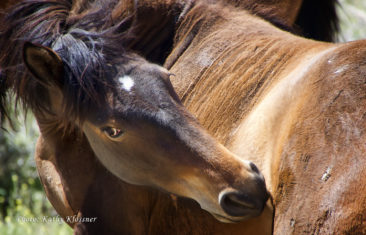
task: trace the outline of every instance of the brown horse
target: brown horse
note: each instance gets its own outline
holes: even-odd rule
[[[238,222],[260,214],[268,197],[263,178],[254,164],[232,154],[205,132],[181,104],[169,81],[169,72],[160,66],[149,63],[135,54],[125,51],[121,42],[129,40],[130,34],[123,29],[130,23],[128,19],[117,22],[105,15],[106,8],[110,8],[112,4],[91,4],[90,10],[73,14],[75,10],[70,1],[26,1],[14,7],[4,21],[5,28],[1,35],[3,79],[4,86],[13,88],[22,102],[34,112],[41,131],[36,157],[49,160],[56,168],[48,162],[38,161],[41,178],[55,207],[67,222],[73,223],[69,216],[75,215],[84,205],[73,206],[75,193],[70,193],[71,200],[65,198],[68,188],[63,181],[70,182],[67,171],[58,175],[56,171],[63,168],[58,161],[66,161],[60,155],[67,155],[68,149],[72,149],[71,156],[80,161],[85,150],[87,157],[96,156],[107,169],[120,179],[134,185],[148,186],[181,196],[194,199],[204,209],[222,222]],[[63,145],[70,135],[73,139],[67,146]],[[26,41],[32,41],[46,46],[37,45]],[[19,60],[21,54],[24,60],[24,64]],[[82,215],[86,216],[89,212],[82,211]],[[25,66],[30,72],[23,71]],[[84,178],[91,176],[85,173]],[[87,185],[88,192],[91,186]],[[60,145],[63,150],[59,152]]]
[[[235,9],[229,6],[202,3],[198,3],[186,11],[176,31],[173,50],[165,61],[165,65],[178,76],[173,81],[173,85],[186,106],[197,115],[201,123],[219,140],[240,156],[249,156],[259,165],[264,174],[274,199],[276,210],[274,221],[274,234],[364,234],[366,230],[366,189],[363,184],[366,173],[363,155],[366,151],[364,130],[366,126],[365,106],[366,102],[363,58],[365,54],[366,41],[343,44],[329,44],[304,39],[282,31],[245,11]],[[158,45],[157,41],[150,41],[152,45]]]
[[[166,61],[166,66],[177,75],[177,79],[173,80],[174,87],[188,109],[195,113],[200,121],[206,128],[232,151],[240,156],[248,156],[254,160],[264,174],[268,187],[274,198],[275,211],[274,224],[274,234],[366,234],[366,189],[364,185],[366,160],[363,156],[366,152],[366,110],[366,91],[364,59],[366,55],[366,42],[362,41],[344,44],[328,44],[304,39],[279,30],[260,19],[245,12],[218,5],[197,4],[189,13],[181,24],[175,39],[174,50]]]
[[[358,181],[365,173],[361,166],[364,160],[359,155],[365,152],[364,139],[365,115],[363,109],[365,101],[362,62],[362,42],[342,45],[324,44],[299,38],[277,29],[260,19],[242,10],[236,10],[229,6],[205,4],[193,4],[187,7],[171,4],[152,5],[145,3],[137,6],[137,11],[154,13],[149,21],[143,21],[142,13],[138,19],[143,30],[137,31],[133,47],[140,46],[142,54],[146,44],[143,39],[155,40],[146,48],[164,55],[163,41],[170,42],[171,31],[164,31],[157,37],[144,38],[142,33],[156,30],[154,19],[159,19],[179,13],[175,35],[174,49],[166,63],[177,75],[173,83],[189,109],[198,115],[203,124],[217,138],[241,156],[251,153],[266,174],[276,204],[275,234],[289,233],[338,234],[362,234],[365,229],[364,216],[365,190]],[[56,136],[52,147],[41,138],[38,145],[39,164],[45,185],[51,199],[64,216],[79,211],[82,215],[97,216],[103,220],[95,224],[82,223],[79,228],[91,232],[95,226],[106,234],[117,233],[184,233],[188,231],[200,233],[237,233],[260,234],[269,224],[266,210],[259,218],[237,224],[227,225],[215,222],[206,214],[189,201],[180,199],[175,203],[165,194],[145,188],[136,187],[115,181],[95,162],[91,161],[93,154],[85,139],[68,134],[63,139]],[[109,208],[115,208],[114,213],[120,217],[108,215]],[[70,142],[79,144],[86,148],[70,147]],[[93,205],[95,199],[102,201],[103,205]],[[85,169],[71,170],[83,164]],[[357,186],[360,194],[352,194]],[[106,191],[99,192],[101,183]],[[79,153],[85,153],[77,160]],[[122,191],[124,197],[117,197]],[[170,12],[165,15],[160,12]],[[104,199],[110,197],[110,201]]]
[[[338,19],[336,12],[337,0],[327,0],[323,1],[309,0],[304,1],[300,0],[240,0],[242,1],[234,0],[226,0],[224,1],[236,7],[239,7],[270,22],[278,27],[309,38],[325,41],[334,41],[336,38],[336,33],[339,29],[338,24]]]

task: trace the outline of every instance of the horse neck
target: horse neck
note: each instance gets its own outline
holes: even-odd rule
[[[182,99],[184,104],[192,113],[196,115],[202,125],[218,140],[243,159],[251,160],[257,164],[265,176],[267,184],[271,189],[271,165],[273,149],[269,149],[277,138],[273,138],[281,129],[281,124],[289,109],[284,105],[291,101],[291,97],[295,97],[299,89],[278,89],[276,95],[281,98],[274,98],[267,100],[269,105],[260,110],[271,110],[271,112],[254,112],[258,116],[252,115],[254,111],[278,84],[291,85],[301,84],[301,75],[305,73],[301,68],[307,68],[312,65],[314,60],[333,45],[304,39],[278,29],[261,19],[251,15],[244,11],[237,11],[215,6],[198,6],[190,12],[178,31],[175,47],[166,64],[171,71],[177,75],[172,81],[177,93]],[[256,147],[262,152],[257,152]]]
[[[302,5],[303,0],[284,0],[280,1],[266,0],[267,1],[248,0],[244,1],[228,0],[229,3],[237,7],[240,7],[247,10],[253,14],[258,15],[266,19],[272,20],[286,26],[291,27],[293,26],[296,20]]]
[[[0,4],[0,9],[5,9],[12,5],[13,5],[20,1],[21,0],[11,0],[13,1],[7,0],[3,0],[5,1],[1,1]],[[2,13],[2,11],[0,11],[0,16]]]
[[[134,32],[134,37],[130,44],[126,46],[132,50],[137,52],[148,60],[155,63],[162,64],[172,48],[174,31],[177,24],[188,8],[189,9],[193,1],[189,0],[179,1],[181,0],[159,0],[155,1],[143,0],[137,1],[120,1],[118,5],[113,12],[112,16],[117,19],[124,19],[133,13],[133,22],[131,27]]]
[[[188,109],[196,115],[201,123],[222,143],[226,144],[230,141],[231,135],[240,122],[245,117],[260,98],[276,81],[280,74],[287,68],[295,66],[297,62],[301,61],[302,57],[297,55],[303,55],[327,46],[314,42],[310,42],[282,31],[274,27],[267,22],[244,11],[218,5],[202,5],[194,7],[182,23],[176,36],[174,49],[166,61],[165,66],[178,76],[172,82],[174,87]],[[210,105],[205,104],[209,99]]]
[[[131,11],[135,14],[133,29],[134,29],[134,39],[128,47],[142,55],[150,61],[161,64],[165,62],[167,56],[171,51],[173,44],[174,35],[181,22],[189,11],[196,5],[203,4],[208,4],[204,1],[194,0],[187,0],[183,1],[175,0],[161,0],[155,1],[141,0],[136,3],[132,1],[120,1],[120,3],[115,9],[111,15],[115,18],[126,18]],[[212,0],[209,4],[213,4],[218,2],[230,6],[240,7],[237,9],[245,9],[252,14],[257,15],[270,21],[276,25],[289,30],[293,27],[301,8],[302,0],[290,1],[292,0],[285,0],[277,2],[270,1],[262,1],[258,2],[254,0],[243,1],[223,0]]]

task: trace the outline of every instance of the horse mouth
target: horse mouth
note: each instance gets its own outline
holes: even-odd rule
[[[244,220],[251,218],[253,216],[247,215],[249,216],[233,217],[225,216],[214,213],[211,213],[215,218],[221,222],[226,223],[238,223],[243,221]]]
[[[239,203],[235,204],[235,208],[239,210],[240,213],[234,213],[230,214],[225,211],[225,215],[215,213],[211,213],[215,218],[221,222],[228,223],[238,223],[245,220],[258,216],[261,214],[264,208],[264,204],[260,206],[256,206],[252,204],[240,202],[240,205]]]

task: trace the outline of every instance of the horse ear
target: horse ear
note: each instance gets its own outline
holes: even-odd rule
[[[181,101],[178,95],[177,95],[171,82],[170,79],[173,75],[174,76],[176,75],[170,72],[166,69],[162,67],[160,67],[160,71],[162,72],[163,76],[163,78],[170,94],[175,101],[180,104],[181,104]]]
[[[63,85],[63,72],[64,72],[62,60],[59,55],[50,48],[38,45],[29,42],[25,42],[23,49],[23,59],[26,65],[29,70],[36,78],[41,84],[45,86],[56,85],[61,88]]]

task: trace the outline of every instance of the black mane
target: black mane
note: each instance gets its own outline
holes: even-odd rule
[[[113,23],[110,12],[119,1],[98,1],[94,3],[80,2],[69,0],[26,0],[9,9],[9,13],[0,21],[0,101],[0,109],[2,120],[6,115],[5,108],[7,104],[6,91],[13,90],[25,109],[29,108],[33,111],[49,111],[49,101],[46,90],[31,75],[27,70],[22,60],[22,52],[23,44],[27,41],[49,47],[56,51],[63,60],[65,69],[64,88],[64,108],[65,120],[83,120],[87,112],[99,105],[104,104],[108,90],[113,88],[113,75],[115,68],[110,65],[123,63],[128,59],[128,54],[124,49],[124,45],[129,42],[132,37],[132,32],[131,28],[132,16]],[[73,4],[78,5],[79,9],[75,10]]]

